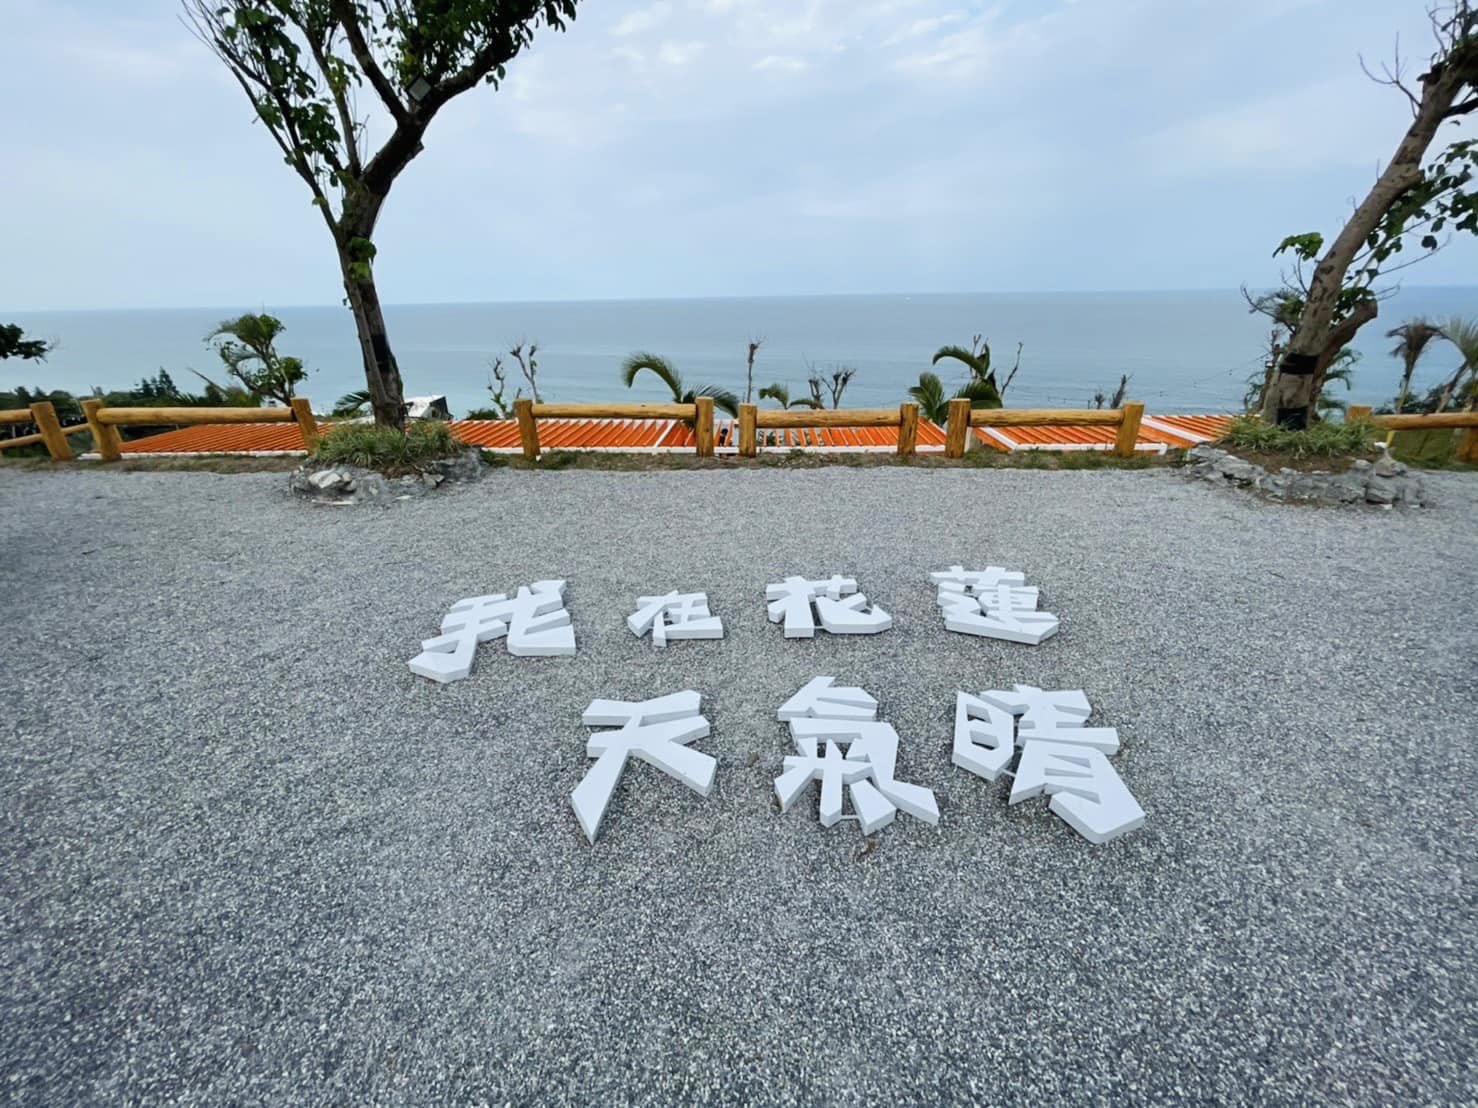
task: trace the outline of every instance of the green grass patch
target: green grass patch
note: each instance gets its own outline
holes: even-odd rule
[[[443,421],[428,420],[410,423],[403,434],[393,428],[369,423],[343,423],[324,433],[317,448],[309,457],[310,463],[318,465],[349,465],[378,470],[392,475],[414,470],[424,463],[457,455],[467,448]]]
[[[1303,430],[1293,430],[1250,417],[1238,417],[1231,422],[1227,433],[1221,441],[1222,445],[1260,453],[1282,455],[1295,458],[1348,456],[1368,454],[1380,433],[1374,425],[1366,421],[1322,422]]]

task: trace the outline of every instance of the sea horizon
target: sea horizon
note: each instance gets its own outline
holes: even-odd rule
[[[1128,396],[1159,412],[1239,411],[1247,379],[1263,364],[1271,325],[1249,311],[1239,288],[1215,289],[933,293],[836,293],[395,303],[385,305],[390,340],[410,395],[446,395],[454,414],[489,405],[490,361],[502,353],[509,381],[506,400],[524,383],[506,351],[518,341],[539,343],[539,387],[543,398],[565,400],[664,399],[664,388],[648,374],[627,391],[616,376],[621,360],[639,349],[661,354],[677,365],[688,383],[745,392],[745,348],[752,337],[765,339],[756,362],[755,389],[777,380],[802,396],[810,367],[853,366],[858,370],[843,405],[880,406],[902,401],[938,347],[986,335],[1003,379],[1023,342],[1021,368],[1006,395],[1007,406],[1085,406],[1129,374]],[[201,376],[224,381],[224,369],[202,338],[222,318],[245,311],[267,311],[284,320],[278,351],[303,358],[311,374],[299,392],[327,412],[340,395],[364,387],[352,315],[340,304],[282,305],[269,303],[159,308],[64,309],[7,314],[29,333],[59,342],[45,363],[0,363],[0,388],[41,387],[76,391],[125,389],[163,369],[187,392],[204,388]],[[1439,319],[1478,311],[1478,285],[1405,285],[1395,291],[1353,344],[1361,356],[1346,401],[1379,405],[1392,397],[1400,368],[1385,332],[1417,314]],[[1418,370],[1416,385],[1447,375],[1457,365],[1437,347]],[[946,361],[933,368],[950,387],[963,377],[965,367]]]

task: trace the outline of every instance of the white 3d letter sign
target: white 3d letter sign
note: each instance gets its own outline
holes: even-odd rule
[[[771,622],[784,622],[785,638],[814,638],[816,624],[813,607],[823,629],[834,634],[876,634],[892,627],[892,617],[877,605],[869,608],[866,596],[858,593],[855,579],[834,575],[827,580],[810,580],[797,576],[786,577],[783,582],[767,585],[768,617]]]
[[[674,591],[661,596],[643,596],[638,598],[638,610],[626,620],[629,628],[638,637],[650,632],[655,646],[663,649],[669,640],[720,639],[724,636],[721,620],[710,613],[706,592],[680,593]]]
[[[518,589],[512,598],[503,593],[459,600],[441,623],[441,636],[422,641],[422,652],[408,662],[412,673],[443,683],[464,679],[470,674],[477,643],[506,636],[508,653],[518,656],[559,656],[575,654],[575,636],[563,599],[566,583],[562,580],[542,580]]]
[[[946,628],[950,631],[1035,645],[1056,633],[1059,621],[1054,614],[1037,611],[1038,589],[1024,585],[1024,575],[997,567],[988,567],[982,571],[967,571],[957,564],[946,571],[930,573],[938,588],[937,603],[944,612]]]
[[[984,691],[975,697],[963,692],[957,694],[952,761],[957,766],[993,782],[1007,769],[1019,745],[1021,755],[1013,780],[1009,804],[1045,794],[1051,797],[1050,808],[1090,841],[1102,844],[1143,825],[1146,815],[1106,758],[1120,748],[1116,729],[1082,727],[1091,710],[1083,690],[1046,692],[1033,686],[1016,685],[1013,691]]]
[[[877,702],[860,687],[834,687],[832,677],[816,677],[779,708],[778,719],[788,722],[798,754],[784,758],[784,772],[774,783],[782,812],[788,811],[812,781],[821,781],[820,823],[829,828],[843,818],[842,789],[847,788],[855,815],[865,836],[891,823],[899,809],[934,826],[940,817],[934,795],[929,789],[897,780],[895,774],[899,737],[891,724],[876,721]],[[845,755],[837,744],[847,744]]]
[[[587,756],[598,759],[571,794],[572,805],[589,842],[594,842],[611,797],[631,756],[657,767],[706,798],[712,791],[717,763],[714,757],[688,748],[686,744],[710,735],[710,724],[700,713],[700,693],[690,690],[640,702],[596,700],[585,711],[582,722],[589,727],[609,726],[619,729],[595,732],[587,742]]]

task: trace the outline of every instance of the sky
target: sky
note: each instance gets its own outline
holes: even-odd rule
[[[386,303],[896,292],[1216,289],[1276,281],[1272,249],[1289,232],[1333,231],[1392,151],[1410,116],[1403,97],[1363,76],[1359,62],[1388,60],[1398,40],[1418,73],[1432,43],[1422,0],[901,0],[586,0],[567,33],[541,32],[498,89],[480,87],[453,102],[433,122],[422,153],[396,182],[377,231],[379,288]],[[0,311],[338,303],[343,291],[327,230],[226,71],[182,25],[176,0],[0,0],[0,120],[5,152],[0,178]],[[1403,275],[1408,284],[1474,284],[1478,245],[1463,240]]]

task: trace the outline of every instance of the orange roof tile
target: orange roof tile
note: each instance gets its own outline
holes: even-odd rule
[[[695,448],[694,432],[680,420],[578,419],[545,419],[537,425],[542,450],[689,451]],[[274,423],[186,427],[123,443],[125,454],[300,454],[304,452],[296,425]],[[896,450],[899,429],[890,427],[782,429],[759,432],[759,449],[886,452]],[[980,442],[997,450],[1041,449],[1046,450],[1111,449],[1115,437],[1113,427],[1054,427],[979,428],[973,432]],[[1145,416],[1138,445],[1140,451],[1162,452],[1218,437],[1224,432],[1230,416]],[[451,430],[465,442],[494,452],[517,452],[522,448],[515,420],[451,421]],[[922,452],[942,452],[947,437],[944,428],[920,418],[916,446]],[[727,454],[737,450],[737,420],[715,420],[715,450]],[[320,423],[320,432],[333,425]]]

